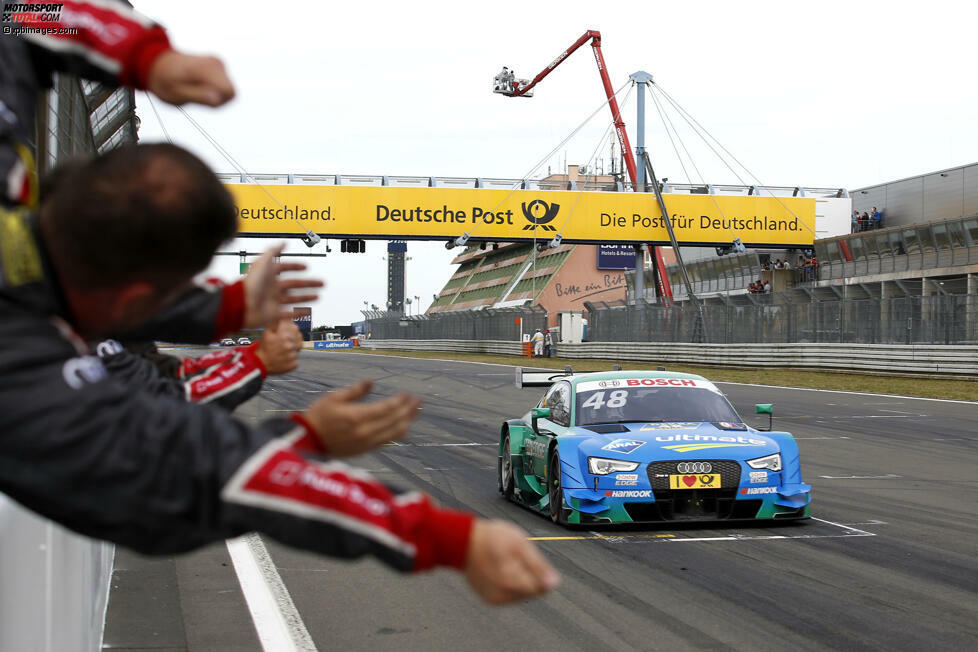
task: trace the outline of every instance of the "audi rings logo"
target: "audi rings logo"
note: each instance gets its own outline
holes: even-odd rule
[[[612,387],[616,387],[620,386],[621,382],[616,380],[610,381],[599,381],[598,383],[599,387],[603,388]]]
[[[712,465],[708,462],[683,462],[677,464],[677,472],[684,474],[700,474],[712,472]]]
[[[522,211],[525,218],[531,223],[523,227],[523,230],[531,230],[538,226],[545,231],[556,231],[555,227],[548,225],[557,215],[560,207],[556,202],[549,204],[541,199],[537,199],[530,202],[522,204]]]

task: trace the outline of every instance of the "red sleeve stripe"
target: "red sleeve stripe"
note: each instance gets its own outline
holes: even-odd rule
[[[235,353],[235,349],[225,349],[207,353],[197,358],[184,358],[178,372],[181,378],[201,371],[230,359]]]
[[[98,8],[106,12],[114,15],[121,21],[126,21],[136,23],[141,26],[147,28],[157,25],[153,20],[135,11],[118,0],[84,0],[80,1],[66,0],[62,4],[66,7],[75,7],[80,9],[87,5]],[[39,0],[32,4],[45,4]]]
[[[332,463],[317,463],[303,459],[289,448],[304,434],[297,428],[288,435],[269,442],[241,466],[221,491],[225,501],[294,515],[298,517],[328,523],[371,540],[412,560],[417,554],[417,545],[392,529],[399,523],[408,526],[423,515],[425,501],[402,506],[396,504],[389,490],[375,481],[357,480],[344,465]]]
[[[63,0],[59,23],[63,27],[77,28],[78,33],[73,35],[29,35],[25,37],[41,46],[55,51],[79,56],[118,79],[121,84],[142,88],[146,88],[149,69],[156,58],[170,47],[165,31],[149,19],[132,10],[122,3],[103,0],[90,0],[83,2]],[[25,26],[42,26],[25,23]]]
[[[322,454],[328,454],[329,452],[317,435],[315,430],[303,414],[299,412],[294,412],[290,418],[302,427],[304,431],[304,435],[294,443],[294,447],[298,450]]]
[[[212,367],[204,377],[196,377],[187,383],[188,400],[193,402],[204,403],[212,401],[236,390],[258,378],[261,378],[261,371],[254,363],[255,358],[250,355],[247,359],[242,357],[227,365]]]

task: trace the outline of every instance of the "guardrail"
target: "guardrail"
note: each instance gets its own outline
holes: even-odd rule
[[[114,546],[77,535],[24,509],[0,493],[0,650],[33,650],[47,652],[76,651],[80,652],[100,649],[113,560]]]
[[[556,346],[558,358],[597,359],[640,362],[667,362],[714,366],[777,368],[841,371],[854,373],[938,375],[948,377],[978,377],[978,346],[835,344],[716,344],[594,342],[577,344],[561,343]],[[459,352],[516,355],[521,354],[518,342],[439,340],[362,340],[361,347],[368,349],[384,349]]]

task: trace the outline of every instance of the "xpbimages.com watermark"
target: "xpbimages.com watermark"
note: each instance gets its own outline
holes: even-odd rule
[[[22,3],[4,2],[0,14],[0,30],[5,35],[74,35],[78,33],[77,27],[64,27],[61,23],[63,4],[59,3],[21,2]]]

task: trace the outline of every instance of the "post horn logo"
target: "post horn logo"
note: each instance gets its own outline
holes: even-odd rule
[[[548,225],[557,215],[560,207],[557,203],[549,204],[542,200],[537,199],[532,201],[528,204],[524,202],[522,205],[522,211],[525,218],[531,223],[523,227],[523,230],[531,230],[538,226],[545,231],[556,231],[555,227]]]

